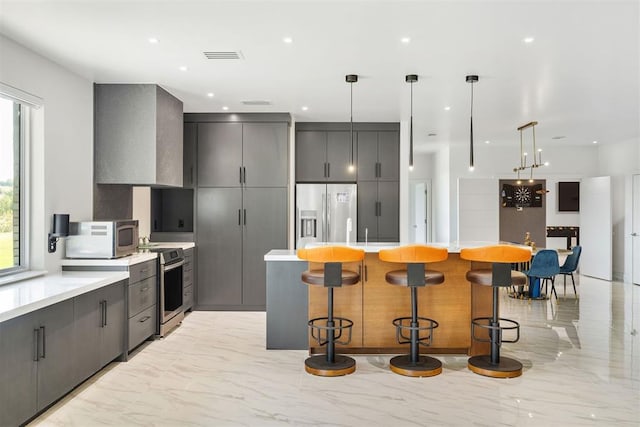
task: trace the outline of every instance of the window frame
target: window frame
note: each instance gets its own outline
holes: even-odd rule
[[[30,235],[30,229],[28,225],[30,220],[30,213],[29,198],[30,190],[28,176],[29,178],[29,164],[28,160],[30,145],[27,141],[30,141],[30,110],[33,106],[18,99],[10,94],[6,94],[0,86],[0,97],[18,105],[19,116],[18,120],[19,132],[18,142],[19,146],[19,160],[18,164],[19,170],[18,174],[19,178],[19,213],[18,217],[19,225],[19,264],[8,268],[4,268],[0,269],[0,278],[26,272],[30,269],[30,253],[29,249]]]

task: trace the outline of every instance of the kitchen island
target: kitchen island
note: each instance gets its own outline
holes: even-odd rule
[[[335,289],[334,314],[354,321],[351,344],[337,347],[340,353],[389,354],[406,352],[408,347],[397,343],[395,327],[391,324],[394,318],[411,316],[410,293],[408,289],[387,284],[385,280],[385,272],[402,268],[397,264],[380,261],[377,256],[380,249],[395,247],[399,244],[371,244],[365,245],[351,245],[365,250],[365,259],[360,263],[348,264],[344,267],[361,273],[361,280],[357,285]],[[491,316],[492,292],[490,287],[473,285],[466,280],[465,276],[468,269],[480,267],[481,264],[460,259],[461,248],[496,244],[488,242],[456,242],[451,244],[438,244],[448,248],[449,258],[442,262],[429,264],[428,268],[443,272],[446,280],[443,284],[418,289],[419,316],[431,318],[440,323],[434,334],[431,346],[419,349],[424,353],[465,354],[473,355],[489,352],[488,344],[471,340],[471,318]],[[299,259],[292,250],[274,250],[265,255],[267,266],[267,348],[309,349],[311,354],[324,351],[309,335],[307,328],[308,319],[326,316],[327,291],[325,287],[305,285],[300,279],[300,273],[308,267],[307,263]],[[312,262],[310,268],[322,268]],[[287,295],[286,301],[282,300],[282,295]],[[277,343],[269,339],[277,337]]]

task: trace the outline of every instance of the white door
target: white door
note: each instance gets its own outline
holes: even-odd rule
[[[633,283],[640,285],[640,175],[633,175],[633,203],[632,234],[632,269]]]
[[[580,241],[583,248],[580,261],[580,274],[606,280],[612,280],[612,211],[611,180],[609,176],[583,179],[580,184]]]

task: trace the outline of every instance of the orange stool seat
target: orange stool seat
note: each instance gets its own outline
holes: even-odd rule
[[[395,373],[407,376],[420,377],[439,375],[442,371],[442,363],[437,359],[419,354],[419,346],[429,346],[432,342],[434,330],[438,327],[438,322],[433,319],[418,316],[418,308],[417,287],[436,285],[444,283],[444,274],[438,271],[427,269],[425,264],[447,260],[448,254],[447,249],[421,245],[410,245],[392,249],[380,250],[379,257],[382,261],[402,264],[406,264],[406,269],[388,271],[385,275],[386,282],[392,285],[409,287],[411,291],[411,302],[412,308],[411,317],[402,317],[394,319],[392,323],[396,328],[396,337],[399,344],[410,343],[410,353],[393,357],[390,361],[390,369]],[[405,335],[408,330],[409,336]]]
[[[305,370],[311,374],[321,376],[338,376],[350,374],[356,370],[355,360],[351,357],[335,354],[335,344],[347,345],[350,341],[353,322],[345,318],[334,316],[333,311],[334,288],[338,287],[354,285],[360,282],[360,275],[355,272],[343,269],[343,263],[357,262],[364,260],[364,250],[337,246],[324,246],[310,249],[303,248],[297,251],[298,257],[311,262],[324,264],[324,268],[304,271],[301,276],[301,281],[309,285],[326,287],[328,292],[327,316],[310,319],[308,323],[312,338],[316,340],[320,346],[327,346],[326,354],[311,356],[305,360]],[[346,338],[342,340],[343,332],[347,333]]]
[[[519,323],[513,320],[499,317],[499,287],[515,286],[527,284],[527,277],[523,273],[511,270],[511,264],[530,261],[531,257],[531,250],[511,245],[494,245],[482,247],[461,249],[460,255],[461,259],[480,262],[492,263],[492,269],[483,268],[473,269],[467,272],[466,277],[468,281],[474,284],[485,286],[491,286],[493,290],[493,304],[491,317],[479,317],[471,320],[472,339],[481,342],[488,342],[492,345],[490,355],[480,355],[469,358],[468,367],[471,371],[481,375],[493,377],[506,378],[516,377],[522,375],[522,363],[514,359],[500,356],[500,349],[503,342],[512,343],[519,341]],[[515,339],[503,339],[504,330],[516,331]],[[478,337],[476,333],[477,328],[488,332],[489,338]]]

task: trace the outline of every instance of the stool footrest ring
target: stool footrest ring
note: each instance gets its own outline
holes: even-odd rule
[[[316,340],[320,346],[326,345],[329,341],[329,337],[333,335],[333,340],[336,344],[345,345],[350,343],[352,336],[352,331],[353,321],[340,317],[333,317],[334,325],[329,325],[329,321],[328,317],[319,317],[308,320],[308,324],[312,338]],[[343,330],[347,330],[346,340],[341,341],[338,339],[342,338]]]
[[[411,326],[412,318],[410,317],[402,317],[393,319],[392,323],[396,328],[396,339],[399,344],[411,343],[411,337],[403,334],[403,331],[418,331],[418,344],[427,347],[431,345],[433,337],[434,329],[439,326],[438,322],[432,319],[423,317],[418,317],[418,322],[416,326]],[[428,331],[427,335],[420,336],[420,332]],[[421,321],[427,324],[427,326],[422,326],[418,323]]]
[[[476,328],[479,328],[489,330],[489,336],[491,336],[491,332],[494,331],[498,333],[498,342],[499,346],[503,342],[510,343],[514,343],[518,341],[520,337],[520,326],[518,322],[514,320],[505,318],[498,318],[498,321],[496,325],[491,324],[493,317],[479,317],[472,319],[471,323],[472,329],[472,339],[473,339],[479,342],[491,342],[491,338],[483,338],[476,336]],[[516,335],[515,339],[506,340],[502,338],[502,330],[516,330]],[[500,322],[506,323],[506,326],[501,325]]]

